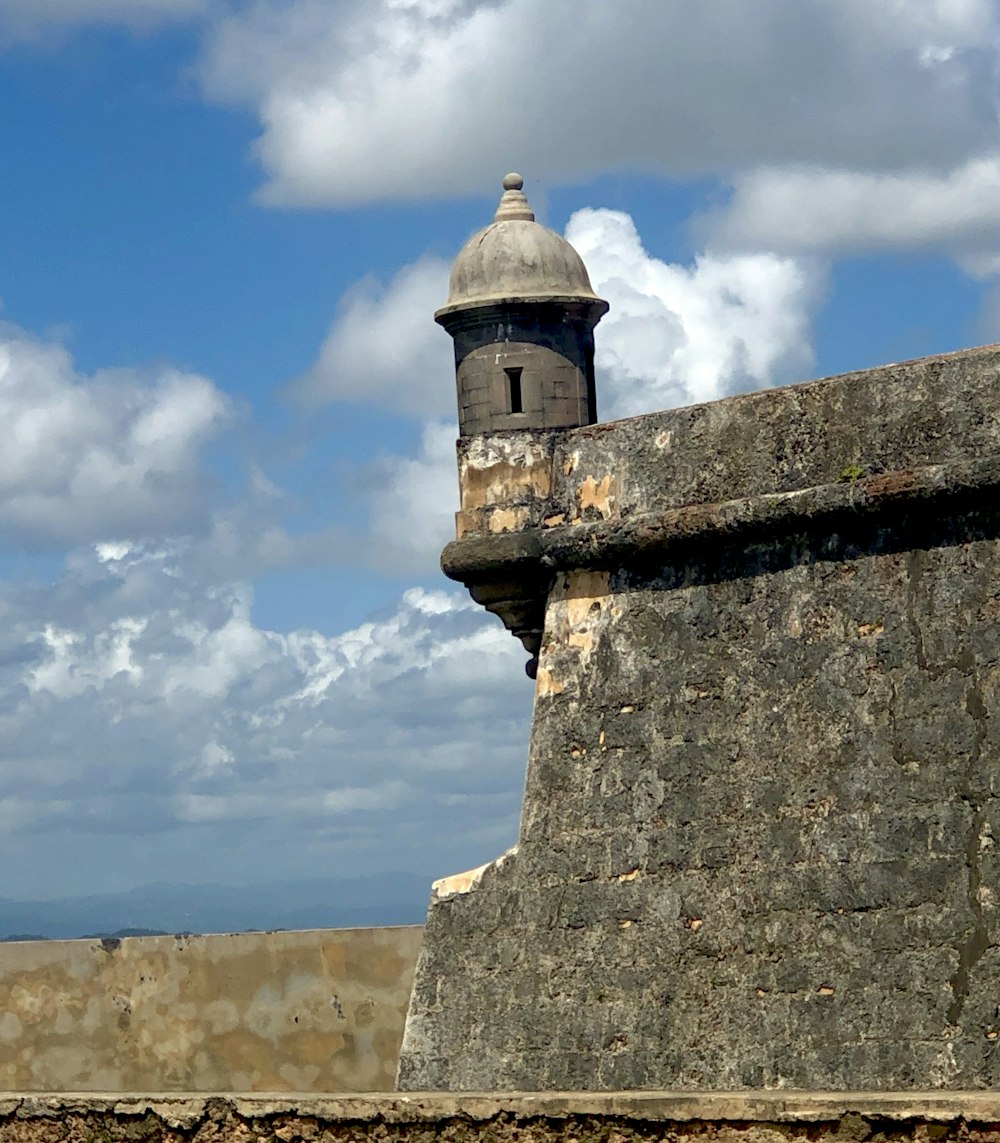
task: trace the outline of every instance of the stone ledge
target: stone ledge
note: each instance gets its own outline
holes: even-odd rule
[[[693,546],[737,540],[762,539],[794,532],[822,519],[875,517],[890,510],[897,514],[909,503],[925,506],[988,492],[1000,486],[1000,456],[993,455],[969,461],[927,466],[786,492],[770,493],[711,504],[692,504],[658,513],[644,513],[622,518],[453,540],[443,551],[441,563],[444,574],[469,586],[539,573],[584,568],[627,567],[656,553],[676,555]]]
[[[649,1123],[737,1123],[826,1124],[852,1116],[900,1123],[906,1121],[946,1124],[961,1120],[1000,1124],[1000,1092],[974,1091],[930,1092],[820,1092],[773,1090],[718,1092],[674,1091],[506,1093],[474,1092],[417,1092],[402,1094],[346,1093],[326,1096],[307,1093],[147,1093],[12,1093],[0,1095],[0,1127],[9,1120],[53,1119],[82,1114],[125,1118],[151,1114],[172,1127],[189,1128],[208,1116],[227,1111],[246,1121],[288,1115],[332,1122],[427,1123],[450,1119],[483,1122],[502,1117],[521,1120],[595,1117]]]

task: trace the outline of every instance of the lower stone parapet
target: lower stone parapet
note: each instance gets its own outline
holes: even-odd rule
[[[711,1092],[643,1092],[585,1093],[412,1093],[405,1095],[350,1094],[327,1097],[308,1095],[63,1094],[46,1096],[9,1094],[0,1098],[0,1143],[156,1141],[166,1143],[344,1140],[353,1143],[426,1143],[432,1137],[455,1143],[640,1143],[655,1141],[713,1140],[719,1143],[785,1143],[911,1140],[919,1141],[964,1140],[974,1143],[1000,1143],[1000,1093],[973,1092],[923,1093]]]
[[[0,1091],[44,1092],[175,1091],[393,1091],[400,1041],[423,929],[417,926],[368,928],[97,939],[0,942]]]

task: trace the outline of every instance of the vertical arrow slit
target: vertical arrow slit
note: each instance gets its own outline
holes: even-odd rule
[[[521,377],[523,369],[519,367],[509,367],[504,370],[507,378],[508,388],[508,400],[509,412],[514,414],[523,412],[523,403]]]

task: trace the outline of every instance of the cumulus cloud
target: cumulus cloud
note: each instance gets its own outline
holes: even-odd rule
[[[202,463],[202,451],[229,419],[229,401],[207,378],[165,367],[145,374],[129,370],[106,370],[87,378],[78,374],[66,349],[37,339],[15,326],[0,322],[0,415],[5,427],[5,444],[0,456],[0,520],[21,543],[35,547],[127,536],[146,536],[170,529],[196,530],[204,524],[206,481]]]
[[[252,106],[263,128],[256,150],[267,176],[262,198],[278,205],[332,205],[456,195],[492,187],[501,161],[547,183],[565,183],[613,170],[651,171],[675,178],[712,176],[733,189],[730,201],[702,221],[702,242],[716,251],[836,254],[937,246],[975,273],[991,273],[1000,253],[1000,170],[995,129],[1000,102],[1000,9],[990,0],[799,0],[750,0],[735,6],[727,0],[633,0],[628,19],[596,0],[347,0],[335,8],[321,0],[261,0],[216,21],[207,41],[200,74],[208,97]],[[302,384],[312,397],[355,395],[351,370],[331,366],[362,357],[346,319],[332,329],[325,356]],[[393,298],[367,285],[343,313],[367,333],[372,308]],[[411,269],[427,290],[429,312],[439,265]],[[376,399],[384,395],[388,373],[369,370]],[[412,341],[432,361],[432,330]],[[564,130],[565,108],[572,107],[575,130]],[[381,347],[380,356],[391,371],[393,347]]]
[[[690,265],[669,264],[646,252],[630,215],[620,211],[585,209],[572,215],[565,235],[585,259],[594,287],[612,307],[597,329],[598,402],[603,417],[626,416],[720,397],[735,392],[806,378],[813,361],[810,339],[812,314],[821,296],[823,276],[821,266],[768,253],[725,255],[704,252]]]
[[[282,633],[258,627],[252,618],[252,594],[245,582],[198,583],[182,553],[165,546],[109,544],[78,552],[58,584],[0,590],[0,728],[8,745],[0,775],[0,806],[17,807],[6,824],[17,836],[2,843],[23,846],[27,830],[131,833],[140,825],[148,858],[135,877],[155,876],[165,862],[179,878],[213,862],[228,830],[248,830],[281,846],[280,857],[262,848],[250,879],[301,871],[311,847],[353,845],[352,868],[397,868],[412,855],[418,835],[430,866],[492,856],[497,828],[509,842],[516,824],[530,697],[517,644],[459,590],[408,589],[389,613],[332,636],[308,629]],[[209,825],[216,832],[201,857],[184,853],[192,829]],[[441,822],[448,820],[463,841],[437,839]],[[478,811],[464,803],[481,799]]]
[[[372,278],[366,278],[345,294],[315,364],[292,388],[293,395],[306,404],[317,404],[334,399],[370,403],[395,411],[420,416],[438,416],[454,412],[453,359],[450,339],[432,320],[433,313],[446,299],[450,266],[440,259],[426,257],[401,269],[386,286]]]
[[[671,176],[731,175],[750,168],[812,163],[837,169],[946,171],[995,147],[1000,14],[992,0],[795,0],[698,0],[631,0],[628,17],[599,0],[374,0],[261,0],[216,22],[202,64],[203,85],[210,97],[251,106],[263,125],[257,152],[268,176],[264,199],[281,204],[340,204],[480,191],[495,179],[498,158],[548,182],[567,182],[612,169],[655,170]]]
[[[453,422],[428,422],[423,427],[420,449],[417,457],[387,456],[376,466],[377,483],[371,499],[371,532],[373,544],[373,563],[385,571],[424,575],[435,568],[442,548],[455,534],[454,514],[458,507],[458,491],[455,440],[457,431]]]
[[[1000,153],[978,156],[945,171],[907,169],[894,172],[799,167],[756,170],[736,178],[731,200],[725,208],[702,222],[716,244],[782,251],[852,252],[882,249],[906,250],[938,245],[962,258],[975,259],[985,246],[1000,249]]]

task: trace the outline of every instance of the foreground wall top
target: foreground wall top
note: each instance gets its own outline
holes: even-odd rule
[[[559,445],[559,457],[570,471],[556,484],[559,509],[586,519],[799,491],[824,484],[857,483],[892,472],[963,461],[1000,451],[1000,346],[990,346],[936,357],[921,359],[625,420],[567,433]],[[588,513],[586,484],[610,474],[613,493],[606,510],[598,503]]]
[[[426,1093],[406,1096],[278,1097],[239,1097],[226,1092],[212,1097],[150,1095],[21,1097],[0,1099],[0,1143],[48,1143],[52,1140],[171,1143],[216,1143],[220,1140],[342,1141],[364,1143],[422,1143],[442,1136],[457,1143],[552,1143],[584,1139],[600,1143],[678,1143],[709,1139],[716,1143],[859,1143],[864,1139],[914,1141],[958,1139],[971,1143],[1000,1143],[1000,1099],[983,1093],[934,1094],[806,1093],[756,1094],[584,1093],[473,1093],[456,1096]]]

